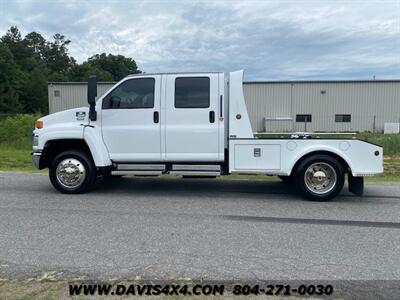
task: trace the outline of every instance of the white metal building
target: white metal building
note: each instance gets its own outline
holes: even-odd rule
[[[386,123],[400,123],[400,80],[372,80],[370,81],[298,81],[276,82],[244,82],[244,93],[253,130],[257,132],[319,131],[324,132],[338,132],[359,131],[382,132]],[[86,106],[86,83],[68,82],[50,82],[48,86],[49,108],[50,113],[81,106]],[[116,83],[113,82],[98,82],[98,96],[102,95]]]

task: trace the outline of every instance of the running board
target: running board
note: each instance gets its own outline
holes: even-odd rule
[[[128,175],[149,176],[155,176],[162,175],[163,172],[161,171],[149,171],[131,170],[126,170],[122,171],[114,170],[115,171],[111,171],[111,175]]]
[[[200,176],[210,177],[219,176],[220,174],[220,172],[212,171],[171,171],[168,173],[175,175],[187,176],[191,176],[202,177]]]
[[[113,175],[146,175],[153,176],[162,175],[166,170],[166,166],[163,164],[118,164],[116,170],[111,171],[112,176]]]
[[[173,164],[172,167],[172,171],[202,171],[219,172],[219,174],[221,170],[221,166],[219,165],[197,165],[179,164]]]
[[[210,177],[219,176],[221,173],[221,166],[219,165],[192,165],[174,164],[176,165],[172,165],[172,170],[169,172],[170,174],[186,176],[196,176],[202,177],[200,176]]]
[[[116,169],[111,171],[111,175],[148,175],[153,176],[162,175],[163,173],[167,173],[176,175],[189,176],[204,176],[208,177],[213,176],[219,176],[221,173],[221,165],[202,165],[172,164],[171,169],[167,169],[166,165],[162,164],[117,164]]]

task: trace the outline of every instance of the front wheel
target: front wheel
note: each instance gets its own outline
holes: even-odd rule
[[[70,150],[58,154],[53,160],[49,169],[49,175],[52,185],[59,191],[63,193],[72,194],[84,193],[92,187],[96,178],[96,173],[94,164],[87,154],[77,150]]]
[[[315,155],[305,159],[301,162],[296,170],[296,174],[295,178],[297,187],[304,196],[313,201],[327,201],[334,197],[342,190],[344,183],[344,170],[342,164],[336,159],[328,155]]]

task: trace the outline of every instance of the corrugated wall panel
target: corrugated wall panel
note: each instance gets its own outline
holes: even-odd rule
[[[264,122],[265,118],[270,118],[270,119],[286,117],[291,117],[291,84],[253,84],[244,84],[244,95],[251,122],[253,131],[257,132],[264,131]],[[279,127],[279,121],[275,124]]]
[[[271,121],[267,123],[268,130],[275,132],[290,131],[301,131],[305,129],[304,123],[295,122],[296,114],[312,114],[312,122],[307,124],[307,131],[373,131],[375,126],[375,131],[382,131],[385,122],[400,122],[400,82],[396,81],[378,82],[310,82],[304,83],[294,82],[276,83],[244,83],[244,94],[253,130],[256,132],[265,131],[265,118],[292,118],[293,121]],[[52,83],[48,85],[49,109],[51,113],[76,107],[87,106],[86,98],[87,88],[85,84]],[[351,114],[351,123],[341,123],[335,122],[335,114]],[[113,84],[98,83],[98,96],[103,95]],[[60,92],[59,96],[53,95],[56,90]]]
[[[56,112],[73,108],[87,106],[87,84],[69,84],[65,83],[59,84],[54,83],[48,85],[49,102],[49,109],[50,113]],[[98,83],[97,88],[97,93],[99,97],[109,90],[113,85],[112,83],[106,84]],[[59,92],[59,97],[54,93],[57,91]]]
[[[399,122],[400,112],[400,83],[392,82],[364,83],[318,83],[296,84],[293,87],[294,110],[296,114],[312,114],[312,123],[307,125],[307,131],[374,131],[374,125],[376,131],[382,131],[385,122]],[[335,122],[335,114],[351,114],[351,123],[343,123]],[[295,123],[295,130],[304,130],[304,124]],[[374,124],[374,115],[375,117],[375,125]]]

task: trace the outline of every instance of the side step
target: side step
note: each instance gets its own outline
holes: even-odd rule
[[[221,166],[219,165],[185,165],[179,164],[181,165],[175,164],[177,165],[172,165],[172,170],[169,172],[170,174],[186,176],[196,176],[202,177],[200,176],[210,177],[219,176],[221,173]]]
[[[163,164],[118,164],[116,170],[111,171],[112,176],[113,175],[148,175],[153,176],[162,175],[166,170],[166,166]]]
[[[202,177],[200,176],[210,177],[219,176],[221,173],[221,165],[197,165],[175,164],[172,165],[170,170],[167,170],[166,165],[162,164],[118,164],[116,169],[111,171],[111,175],[142,175],[157,176],[166,173],[177,175],[186,176],[195,176]]]
[[[170,171],[169,173],[174,175],[191,176],[202,177],[200,176],[211,177],[219,176],[220,174],[220,172],[202,171]]]

